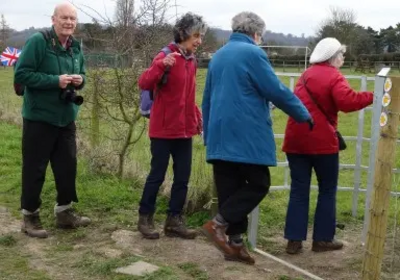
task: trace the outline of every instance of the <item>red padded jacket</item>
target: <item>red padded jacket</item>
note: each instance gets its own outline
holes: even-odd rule
[[[170,68],[167,82],[158,92],[156,87],[166,69],[163,60],[166,55],[161,51],[154,59],[150,67],[143,72],[139,79],[139,87],[143,89],[151,89],[156,91],[155,97],[152,105],[149,129],[149,137],[154,138],[168,139],[189,138],[201,132],[202,128],[202,120],[201,113],[195,102],[196,88],[196,63],[194,55],[188,56],[183,55],[175,57],[177,62]],[[172,43],[168,45],[172,52],[181,52],[176,44]]]
[[[335,132],[337,128],[339,110],[346,113],[357,111],[364,108],[373,103],[373,92],[357,92],[352,89],[347,81],[340,71],[327,63],[322,63],[313,65],[304,72],[296,85],[294,92],[296,96],[300,99],[309,111],[313,118],[315,124],[314,129],[310,132],[308,124],[302,124],[298,123],[291,118],[288,118],[282,150],[286,153],[301,154],[333,154],[339,152],[338,141]],[[328,115],[333,122],[332,126],[327,119],[310,97],[303,83],[303,76],[309,90],[314,98]]]

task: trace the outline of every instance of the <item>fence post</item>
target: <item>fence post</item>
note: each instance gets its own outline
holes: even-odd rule
[[[258,225],[259,221],[259,206],[257,206],[252,212],[250,216],[250,220],[248,226],[248,242],[250,243],[250,247],[254,250],[257,246]]]
[[[98,87],[100,83],[99,81],[100,77],[99,78],[98,73],[97,73],[95,74],[94,75],[93,92],[93,96],[91,112],[91,143],[92,147],[97,147],[99,143],[100,131],[100,114],[99,93],[99,89]]]
[[[385,79],[384,89],[385,93],[380,101],[382,108],[380,118],[380,137],[376,156],[375,167],[374,187],[373,190],[370,209],[370,217],[367,235],[367,240],[362,270],[362,280],[379,280],[380,278],[387,228],[388,218],[390,207],[390,199],[392,180],[393,167],[394,163],[400,111],[400,77],[394,77]]]
[[[218,196],[216,186],[214,182],[212,185],[212,186],[211,209],[211,214],[213,218],[218,212]]]

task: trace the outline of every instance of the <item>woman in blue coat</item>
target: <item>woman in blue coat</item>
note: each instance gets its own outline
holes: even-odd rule
[[[209,65],[202,105],[204,125],[204,137],[207,150],[207,161],[213,165],[214,178],[217,190],[219,203],[219,213],[215,218],[204,225],[202,229],[204,233],[225,255],[225,259],[254,264],[254,260],[248,253],[242,241],[242,234],[246,232],[248,223],[247,216],[262,200],[268,192],[271,184],[269,166],[276,166],[276,149],[269,106],[271,102],[297,121],[307,126],[307,120],[312,127],[311,116],[298,98],[284,85],[280,81],[274,72],[264,51],[258,46],[265,31],[265,22],[257,15],[250,12],[242,12],[232,19],[232,34],[228,43],[215,53]],[[228,235],[229,241],[225,240]]]

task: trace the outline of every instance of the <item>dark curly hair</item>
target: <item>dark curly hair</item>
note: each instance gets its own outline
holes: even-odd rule
[[[180,43],[185,41],[190,38],[191,35],[196,32],[203,33],[205,33],[207,29],[207,26],[202,17],[198,15],[188,12],[179,19],[177,21],[173,29],[173,31],[174,39],[176,43]]]

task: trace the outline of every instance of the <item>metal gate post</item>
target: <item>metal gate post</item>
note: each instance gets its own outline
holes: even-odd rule
[[[354,185],[352,205],[352,216],[355,217],[357,216],[358,204],[359,191],[361,183],[361,172],[362,156],[363,136],[364,126],[364,122],[365,108],[359,112],[358,119],[358,129],[356,147],[356,159],[354,177]],[[367,77],[362,75],[361,84],[361,91],[367,91]]]
[[[374,98],[372,119],[371,128],[370,152],[369,155],[368,178],[367,183],[367,191],[365,203],[364,219],[364,223],[362,235],[362,244],[365,244],[369,221],[370,215],[369,211],[371,198],[373,187],[374,176],[375,170],[375,161],[376,155],[377,145],[379,138],[380,127],[379,122],[382,105],[381,102],[382,102],[384,83],[389,72],[390,72],[390,68],[384,68],[375,76]]]

